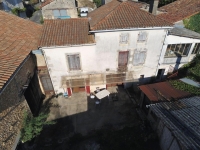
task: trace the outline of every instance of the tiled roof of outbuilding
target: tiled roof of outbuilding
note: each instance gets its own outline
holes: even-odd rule
[[[94,35],[90,35],[89,32],[88,18],[74,18],[72,19],[58,20],[45,20],[44,23],[43,31],[39,45],[39,46],[44,47],[58,46],[73,45],[78,45],[85,44],[94,43]]]
[[[37,49],[38,41],[39,37],[41,36],[42,26],[32,22],[28,20],[23,19],[11,14],[5,13],[7,12],[0,11],[0,63],[0,91],[12,75],[20,65],[30,52],[32,50]]]
[[[174,25],[152,14],[140,9],[141,6],[137,3],[128,1],[126,2],[121,2],[114,0],[109,3],[100,7],[93,11],[88,14],[90,26],[91,31],[92,30],[100,30],[121,29],[139,28],[156,27],[167,27],[172,26]]]
[[[182,20],[196,14],[200,12],[200,0],[178,0],[174,2],[159,8],[158,10],[165,12],[158,15],[158,16],[170,22],[174,23],[178,21]]]
[[[177,100],[182,98],[191,96],[191,94],[187,92],[176,89],[174,87],[173,88],[169,82],[161,82],[157,83],[144,85],[139,86],[140,89],[149,99],[151,101],[154,103],[157,102],[155,103],[162,101],[170,101]]]

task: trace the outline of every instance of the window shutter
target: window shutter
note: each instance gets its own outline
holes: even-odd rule
[[[65,10],[60,10],[60,16],[67,16],[67,11]]]
[[[53,10],[53,14],[55,18],[59,17],[60,15],[60,14],[59,10]]]
[[[136,49],[134,52],[133,66],[134,65],[140,65],[144,64],[146,56],[146,51],[148,50],[144,49],[145,50],[140,51]]]
[[[140,32],[138,35],[138,41],[143,42],[141,41],[146,41],[147,35],[147,33],[145,32]]]
[[[80,70],[81,69],[80,64],[80,58],[78,54],[76,55],[69,55],[67,56],[68,60],[69,70]]]
[[[120,42],[123,43],[128,43],[128,39],[129,37],[128,33],[124,33],[120,35]]]
[[[119,52],[118,62],[118,66],[126,66],[128,61],[128,53],[130,52],[126,51],[124,52]]]

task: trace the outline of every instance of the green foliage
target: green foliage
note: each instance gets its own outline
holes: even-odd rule
[[[41,16],[40,19],[40,23],[43,24],[44,23],[43,16]]]
[[[97,8],[101,6],[102,4],[101,0],[94,0],[92,1],[96,4]]]
[[[196,32],[200,33],[200,13],[198,14],[197,14],[193,16],[188,19],[186,19],[183,21],[186,28]]]
[[[48,114],[40,113],[38,117],[33,117],[26,112],[24,113],[24,117],[21,133],[21,140],[22,142],[26,142],[32,140],[32,139],[40,134],[42,130],[44,125],[51,125],[57,123],[53,121],[46,121],[46,120],[48,116]]]
[[[198,82],[200,81],[200,55],[198,54],[191,62],[185,65],[180,69],[179,68],[179,73],[184,74],[182,73],[186,72],[186,77],[190,79],[194,80]],[[182,90],[190,93],[196,95],[200,95],[200,88],[190,85],[178,80],[173,80],[169,82],[176,88],[180,90]]]
[[[169,81],[171,85],[175,87],[177,89],[188,92],[192,94],[197,95],[199,96],[200,94],[200,88],[198,88],[194,86],[188,84],[178,80],[172,80],[170,81]]]
[[[20,9],[22,8],[15,8],[11,10],[12,13],[16,15],[18,15],[19,12],[25,12],[26,10],[26,8]]]
[[[175,1],[177,0],[159,0],[159,5],[160,7],[166,5]]]

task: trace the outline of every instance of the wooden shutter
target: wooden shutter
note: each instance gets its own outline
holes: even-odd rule
[[[146,49],[142,50],[144,51],[138,51],[137,48],[134,52],[133,66],[134,65],[139,65],[144,64],[146,56]]]
[[[130,52],[126,51],[123,51],[125,52],[119,52],[118,62],[118,66],[126,66],[128,62],[128,53]]]
[[[78,54],[76,55],[69,55],[67,56],[68,58],[69,70],[80,70],[81,69],[80,64],[80,59]]]

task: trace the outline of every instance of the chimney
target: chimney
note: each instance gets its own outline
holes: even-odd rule
[[[156,15],[158,6],[159,0],[150,0],[150,3],[149,12],[153,14],[154,15]]]

